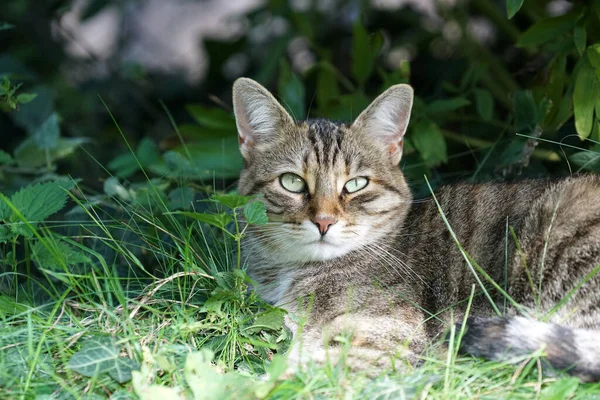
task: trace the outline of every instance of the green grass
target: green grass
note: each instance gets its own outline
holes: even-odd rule
[[[600,398],[600,384],[584,384],[566,374],[541,374],[539,353],[510,365],[458,356],[452,339],[447,352],[445,343],[433,343],[418,367],[407,367],[399,359],[396,370],[389,370],[376,377],[350,371],[343,365],[311,365],[293,377],[285,373],[285,352],[293,339],[282,323],[284,312],[265,303],[249,289],[250,282],[238,249],[245,230],[239,222],[240,217],[257,225],[266,222],[262,204],[237,195],[213,196],[198,202],[171,201],[185,199],[187,184],[150,180],[124,188],[117,180],[109,180],[111,197],[104,194],[83,195],[84,190],[72,190],[75,207],[65,214],[65,221],[51,222],[27,221],[27,213],[10,204],[17,218],[5,218],[5,226],[25,223],[18,237],[2,247],[5,265],[0,276],[0,399],[219,399],[301,399],[308,398],[379,399],[429,398],[433,399],[510,398]],[[481,268],[462,251],[474,274],[482,274]],[[450,337],[460,337],[463,332],[449,331]]]
[[[551,399],[600,397],[600,384],[583,384],[565,375],[552,376],[539,374],[539,357],[534,355],[513,366],[458,356],[452,347],[444,356],[439,343],[434,343],[420,367],[387,372],[376,378],[348,371],[343,365],[310,366],[296,376],[285,378],[283,353],[290,343],[290,335],[282,325],[282,313],[266,304],[246,288],[250,282],[242,268],[238,268],[236,227],[231,228],[231,235],[180,215],[167,213],[168,207],[158,201],[147,206],[123,205],[124,215],[111,219],[101,207],[85,207],[87,219],[78,220],[78,233],[65,238],[72,243],[94,244],[113,258],[102,257],[97,250],[88,250],[88,260],[104,260],[80,264],[21,279],[21,284],[11,293],[0,295],[0,399],[19,399],[162,398],[226,399],[351,398],[430,398],[434,399],[477,398],[536,398]],[[54,242],[58,234],[42,227],[37,232],[47,245]],[[88,199],[81,199],[80,206],[87,204]]]

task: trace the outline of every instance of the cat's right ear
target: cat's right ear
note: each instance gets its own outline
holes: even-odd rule
[[[413,100],[413,91],[412,87],[406,84],[399,84],[391,87],[379,96],[360,114],[352,125],[357,132],[362,132],[367,135],[380,145],[387,155],[393,165],[397,165],[400,161],[402,154],[404,135],[408,126]]]
[[[244,159],[249,160],[254,152],[268,147],[270,143],[273,143],[284,127],[295,123],[291,117],[268,90],[255,81],[247,78],[238,78],[233,85],[233,107],[236,120],[240,150]]]

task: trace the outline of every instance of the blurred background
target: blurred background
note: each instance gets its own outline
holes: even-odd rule
[[[581,170],[597,170],[600,163],[594,145],[600,138],[598,124],[600,87],[595,73],[600,72],[599,27],[599,1],[531,0],[112,0],[12,0],[3,3],[0,26],[0,190],[8,194],[27,184],[67,176],[79,179],[84,190],[112,195],[148,178],[207,188],[232,189],[241,165],[231,107],[231,85],[240,75],[256,79],[276,94],[296,118],[317,117],[351,120],[380,92],[394,83],[408,82],[414,86],[417,95],[402,166],[414,188],[422,188],[424,174],[436,185],[460,179],[485,180],[532,176],[561,175]]]

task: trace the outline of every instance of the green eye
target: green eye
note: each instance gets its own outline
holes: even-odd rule
[[[344,185],[345,190],[349,193],[353,193],[365,188],[369,182],[367,178],[363,177],[356,177],[346,182],[345,187]]]
[[[291,192],[296,193],[301,193],[305,191],[306,185],[305,181],[297,175],[292,173],[283,173],[279,178],[280,183],[282,187]]]

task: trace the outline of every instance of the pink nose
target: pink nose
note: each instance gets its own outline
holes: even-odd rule
[[[321,235],[322,236],[324,236],[327,232],[330,226],[336,223],[337,221],[336,219],[331,216],[317,216],[311,219],[311,220],[318,228]]]

